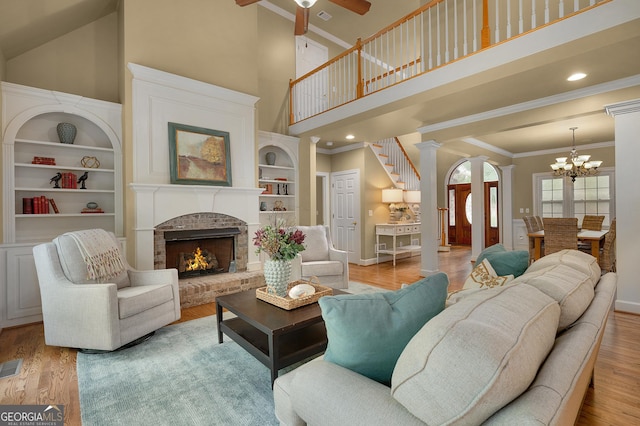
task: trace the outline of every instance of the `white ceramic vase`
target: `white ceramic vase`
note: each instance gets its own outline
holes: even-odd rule
[[[292,268],[292,262],[288,260],[276,260],[268,259],[264,261],[263,270],[268,293],[282,297],[286,297]]]

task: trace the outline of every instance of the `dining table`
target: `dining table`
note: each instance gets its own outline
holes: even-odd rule
[[[587,242],[591,244],[591,255],[595,257],[599,263],[601,241],[602,242],[609,230],[602,230],[598,231],[594,230],[579,230],[577,235],[578,241]],[[540,230],[532,233],[527,233],[528,237],[534,240],[534,260],[538,260],[542,255],[542,243],[544,239],[544,230]]]

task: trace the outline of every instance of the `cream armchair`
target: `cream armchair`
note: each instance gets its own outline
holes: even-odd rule
[[[51,242],[34,246],[33,251],[41,295],[46,345],[103,351],[111,351],[147,335],[181,317],[180,308],[177,269],[141,271],[131,269],[120,250],[120,245],[113,233],[103,234],[117,245],[125,270],[107,282],[87,279],[87,267],[76,241],[69,235],[61,235]]]
[[[305,235],[304,245],[306,249],[297,255],[293,262],[292,269],[292,280],[305,279],[309,279],[314,276],[318,278],[321,284],[333,288],[344,289],[348,288],[349,273],[348,268],[348,253],[345,251],[334,249],[328,227],[323,225],[318,225],[314,226],[297,226],[296,228],[302,231]]]

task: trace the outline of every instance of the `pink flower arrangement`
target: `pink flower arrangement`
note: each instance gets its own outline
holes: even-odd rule
[[[272,260],[293,260],[297,254],[305,249],[303,243],[306,235],[300,230],[286,229],[281,226],[276,226],[268,225],[256,231],[253,241],[255,246],[257,246],[257,253],[265,252]]]

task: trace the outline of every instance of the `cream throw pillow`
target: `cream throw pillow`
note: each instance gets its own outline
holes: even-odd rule
[[[463,285],[463,289],[482,288],[490,288],[502,286],[514,279],[514,275],[498,276],[488,260],[483,258],[482,262],[475,267]]]

